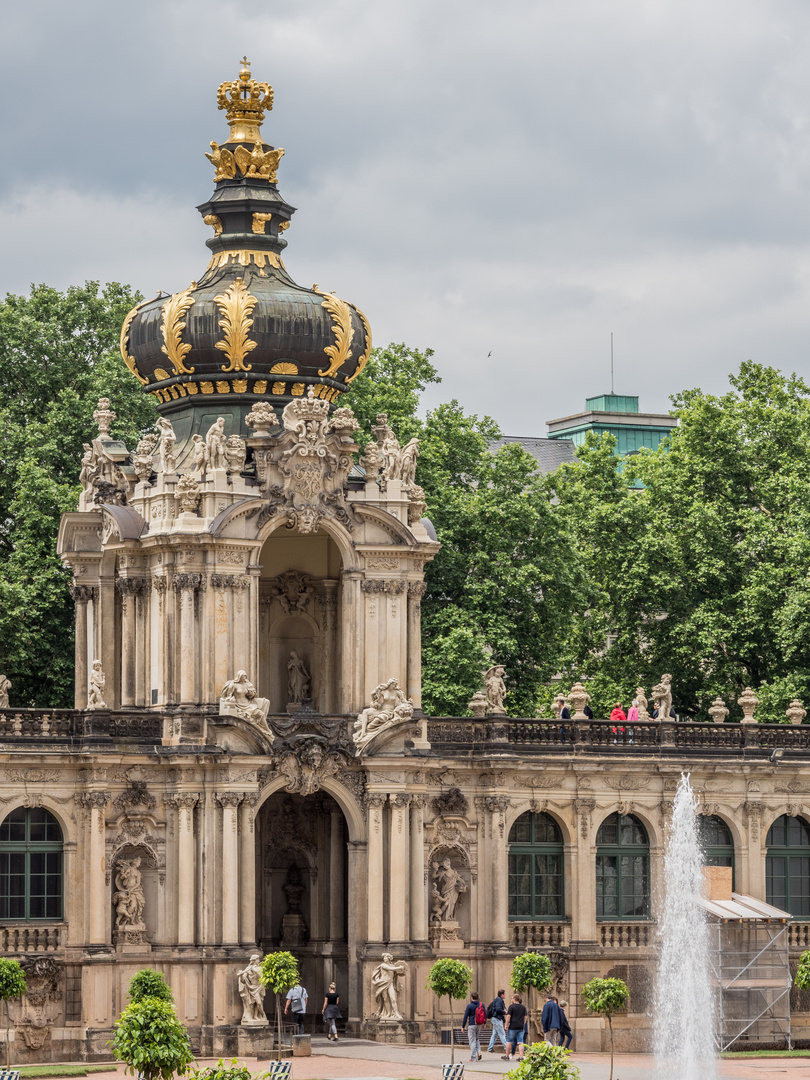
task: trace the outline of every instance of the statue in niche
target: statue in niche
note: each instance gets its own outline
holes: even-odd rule
[[[444,900],[438,889],[435,879],[432,884],[431,895],[431,908],[430,921],[433,923],[438,923],[442,921],[445,904]]]
[[[237,974],[238,991],[243,1003],[243,1013],[241,1023],[245,1025],[264,1025],[268,1023],[263,1004],[265,988],[260,981],[260,969],[261,955],[257,953],[252,955],[247,966]]]
[[[288,869],[287,881],[283,887],[284,892],[288,903],[288,914],[301,914],[301,900],[304,889],[304,885],[300,869],[297,865],[293,865]]]
[[[159,433],[159,443],[158,447],[160,464],[160,470],[164,473],[175,473],[177,468],[175,454],[176,437],[171,422],[164,417],[159,417],[156,423]]]
[[[9,708],[9,691],[12,684],[5,674],[0,674],[0,708],[4,709]]]
[[[107,705],[103,699],[104,692],[106,685],[106,679],[101,665],[101,661],[97,659],[93,661],[89,678],[88,699],[88,709],[106,709]]]
[[[413,702],[406,698],[396,679],[389,679],[387,683],[378,685],[373,692],[371,705],[360,713],[353,727],[353,740],[358,751],[362,750],[371,740],[383,731],[397,723],[412,719],[414,709]]]
[[[142,914],[145,904],[145,898],[142,883],[142,876],[139,869],[141,858],[122,859],[116,868],[115,885],[116,890],[112,897],[116,910],[115,930],[127,933],[137,933],[145,931],[146,927],[142,919]]]
[[[224,417],[219,417],[209,429],[206,436],[206,445],[209,467],[213,469],[227,469],[227,463],[225,451],[225,422]]]
[[[402,1016],[399,1010],[397,1000],[400,987],[398,983],[398,979],[405,976],[407,969],[404,962],[395,962],[392,953],[383,953],[382,962],[372,971],[372,986],[378,1007],[375,1017],[381,1020],[402,1020]]]
[[[308,927],[301,910],[301,903],[304,887],[301,871],[297,865],[291,865],[288,871],[287,880],[283,888],[289,907],[282,919],[281,930],[281,942],[284,947],[294,946],[305,944],[308,938]]]
[[[247,673],[243,670],[239,670],[235,678],[229,681],[224,685],[220,699],[220,716],[236,716],[264,730],[269,730],[266,720],[269,709],[269,700],[258,696],[256,689],[248,678]]]
[[[442,921],[453,921],[455,909],[462,893],[466,892],[467,886],[463,879],[453,867],[450,858],[445,858],[441,863],[433,862],[434,887],[441,897],[442,905],[440,916]]]
[[[507,691],[504,680],[505,668],[500,665],[495,665],[485,672],[484,676],[485,690],[487,702],[487,715],[505,715],[504,701]]]
[[[288,679],[288,700],[292,703],[302,703],[308,696],[311,679],[310,675],[307,671],[303,661],[297,650],[291,650],[287,663]]]

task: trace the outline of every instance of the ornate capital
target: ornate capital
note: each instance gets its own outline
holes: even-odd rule
[[[174,806],[178,809],[192,809],[196,806],[200,799],[199,793],[182,792],[180,793],[171,793],[166,795],[164,800],[166,804]]]
[[[104,810],[111,799],[110,793],[106,791],[92,791],[77,794],[77,799],[84,808]]]
[[[381,809],[385,804],[387,797],[385,793],[374,792],[370,793],[367,792],[365,797],[366,805],[371,808],[377,809]]]
[[[215,796],[217,800],[223,808],[230,807],[236,807],[243,801],[243,794],[239,792],[229,791],[217,792]]]
[[[416,598],[420,599],[424,597],[426,593],[427,587],[424,582],[408,582],[408,594],[409,598]]]
[[[400,808],[408,806],[411,800],[411,795],[404,793],[390,793],[389,799],[393,807]]]
[[[167,576],[160,575],[162,576],[157,576],[152,579],[152,584],[154,589],[161,594],[167,592],[168,582]]]
[[[88,601],[95,600],[97,596],[97,589],[95,586],[74,584],[70,586],[71,596],[75,603],[87,603]]]
[[[392,579],[366,579],[361,582],[361,587],[363,591],[369,594],[388,594],[397,595],[401,594],[405,591],[406,585],[404,581]]]
[[[178,590],[187,589],[191,589],[196,590],[200,588],[202,584],[202,575],[199,573],[181,573],[175,575],[173,582],[174,588]]]
[[[227,588],[232,588],[245,589],[250,587],[250,577],[247,575],[224,575],[215,573],[210,575],[210,583],[213,588],[223,590]]]
[[[124,578],[118,577],[115,582],[116,589],[121,596],[137,596],[142,594],[146,591],[147,583],[145,579],[140,577],[128,577]]]
[[[511,798],[504,796],[485,796],[476,798],[475,803],[478,808],[494,814],[505,812],[511,803]]]

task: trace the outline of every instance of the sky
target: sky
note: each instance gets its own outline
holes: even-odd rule
[[[207,143],[227,138],[226,118],[216,107],[216,86],[235,77],[246,52],[255,78],[273,84],[276,104],[263,127],[265,141],[285,148],[278,189],[296,208],[284,262],[297,282],[332,290],[365,310],[378,345],[398,341],[433,350],[443,383],[425,395],[428,407],[456,397],[467,411],[492,416],[509,435],[544,436],[546,420],[582,410],[585,397],[610,390],[610,333],[615,339],[615,392],[639,395],[642,411],[667,411],[670,395],[694,385],[718,394],[746,358],[810,378],[810,7],[790,0],[590,0],[312,0],[256,5],[208,0],[31,0],[4,5],[0,52],[3,152],[0,159],[0,293],[25,293],[33,281],[63,288],[89,280],[128,282],[146,295],[185,288],[207,265],[209,231],[194,208],[214,190]]]

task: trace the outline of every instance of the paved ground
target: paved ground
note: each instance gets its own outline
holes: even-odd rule
[[[313,1038],[313,1056],[293,1059],[292,1080],[441,1080],[440,1065],[449,1061],[448,1047],[395,1046],[343,1038],[337,1044],[331,1043],[322,1035]],[[747,1059],[718,1061],[717,1080],[810,1080],[810,1058],[795,1059],[772,1058],[755,1060]],[[456,1047],[456,1060],[465,1062],[465,1075],[480,1080],[491,1080],[502,1077],[514,1064],[502,1061],[499,1054],[485,1054],[482,1062],[470,1063],[463,1047]],[[613,1080],[655,1080],[654,1059],[645,1055],[616,1055]],[[573,1060],[581,1070],[582,1080],[607,1080],[609,1073],[609,1054],[573,1054]],[[244,1059],[253,1072],[261,1072],[265,1063]],[[113,1080],[113,1073],[98,1074],[98,1080]],[[212,1059],[200,1059],[199,1065],[213,1064]],[[123,1066],[118,1066],[117,1075],[123,1077]]]

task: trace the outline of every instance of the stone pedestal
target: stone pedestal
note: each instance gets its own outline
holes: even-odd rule
[[[263,1053],[269,1054],[274,1048],[274,1033],[267,1020],[243,1022],[237,1029],[237,1054],[241,1057],[257,1057]]]
[[[420,1041],[420,1027],[418,1022],[404,1020],[400,1021],[388,1020],[380,1020],[371,1018],[363,1021],[359,1028],[359,1037],[375,1041],[394,1044],[412,1044]]]
[[[444,954],[462,953],[466,947],[459,931],[459,923],[455,920],[444,920],[431,923],[429,933],[429,939],[434,952]]]
[[[288,715],[293,715],[302,709],[302,702],[288,702],[286,707]]]
[[[292,1035],[292,1057],[308,1057],[312,1056],[311,1037],[308,1033],[303,1035]]]
[[[288,913],[282,917],[281,949],[287,949],[292,946],[298,946],[306,943],[308,934],[308,930],[306,922],[300,913]]]

